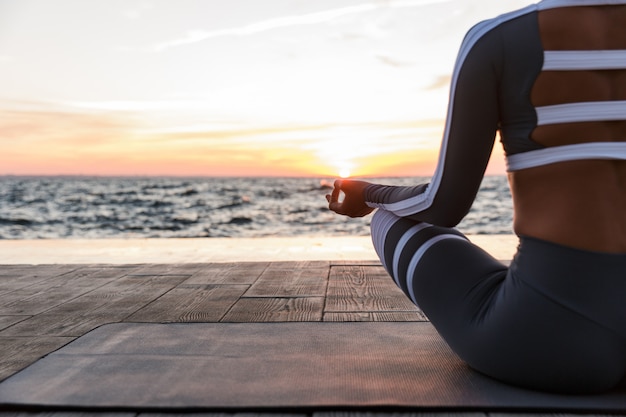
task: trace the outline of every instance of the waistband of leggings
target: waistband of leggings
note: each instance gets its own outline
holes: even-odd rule
[[[511,265],[510,272],[515,278],[521,280],[557,303],[617,332],[626,338],[626,305],[623,298],[626,293],[626,254],[617,254],[588,251],[572,248],[530,237],[521,237],[518,251]]]

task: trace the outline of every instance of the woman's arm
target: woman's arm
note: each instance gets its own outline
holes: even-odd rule
[[[441,147],[437,169],[430,183],[411,187],[390,186],[371,184],[363,188],[363,200],[368,207],[388,210],[400,216],[443,226],[455,226],[469,211],[482,180],[491,152],[499,121],[498,86],[502,47],[497,31],[492,31],[493,24],[488,21],[474,27],[466,37],[459,53],[452,80],[449,106],[444,135]]]

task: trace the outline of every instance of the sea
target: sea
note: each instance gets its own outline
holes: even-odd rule
[[[296,236],[364,236],[369,234],[370,216],[354,219],[334,214],[328,210],[325,196],[331,189],[333,178],[287,178],[265,177],[220,178],[143,177],[30,177],[0,176],[0,239],[143,238],[283,237]],[[485,176],[471,211],[456,228],[467,234],[512,234],[512,204],[506,176]],[[397,177],[393,178],[367,178],[368,181],[391,185],[414,185],[430,181],[428,177]]]

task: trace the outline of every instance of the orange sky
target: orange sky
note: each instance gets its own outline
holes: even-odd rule
[[[433,172],[446,112],[449,78],[458,46],[466,30],[478,21],[527,4],[518,0],[482,0],[479,6],[466,0],[314,0],[292,3],[275,0],[106,0],[85,2],[81,0],[24,0],[0,3],[0,174],[28,175],[333,176],[347,170],[354,176],[429,175]],[[489,173],[504,173],[502,158],[498,145]]]

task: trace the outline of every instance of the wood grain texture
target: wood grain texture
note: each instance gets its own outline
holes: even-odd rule
[[[0,351],[2,354],[0,361],[0,380],[8,377],[26,367],[40,358],[74,340],[74,337],[27,337],[22,336],[18,337],[0,337]]]
[[[260,275],[256,281],[244,295],[246,297],[322,297],[325,295],[328,281],[328,265],[321,267],[317,266],[313,267],[286,269],[287,268],[268,268]]]
[[[257,279],[269,266],[271,262],[247,262],[245,263],[226,263],[206,264],[197,269],[185,283],[186,284],[200,285],[205,284],[253,284]]]
[[[332,266],[330,273],[325,312],[367,312],[420,311],[401,291],[381,266],[347,266]]]
[[[224,322],[278,322],[301,321],[321,321],[323,312],[324,302],[324,297],[304,297],[302,298],[241,298],[225,316],[221,321]]]
[[[177,287],[127,318],[125,321],[138,322],[218,322],[238,300],[248,287],[244,285],[187,285]]]
[[[416,322],[429,321],[421,311],[413,311],[409,312],[401,311],[390,311],[388,312],[349,312],[343,313],[329,312],[325,312],[323,316],[323,321],[330,322]]]

